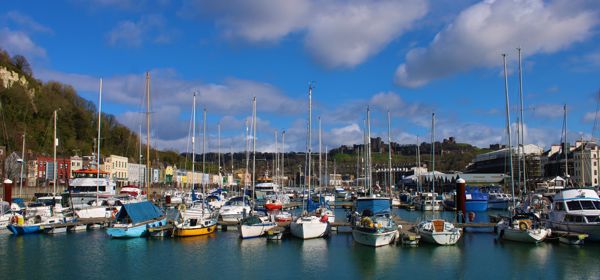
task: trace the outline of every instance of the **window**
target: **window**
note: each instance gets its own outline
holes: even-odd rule
[[[567,204],[568,210],[582,210],[582,208],[578,201],[568,201]]]
[[[586,216],[587,222],[590,223],[600,223],[600,216]]]
[[[593,203],[596,209],[600,210],[600,201],[593,201]]]
[[[586,210],[595,210],[595,208],[593,202],[589,200],[581,200],[580,203],[583,209]]]
[[[561,202],[556,202],[555,205],[555,210],[562,211],[563,209],[563,203]]]

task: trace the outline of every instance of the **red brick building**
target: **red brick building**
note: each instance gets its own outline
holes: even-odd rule
[[[52,181],[53,179],[54,165],[54,161],[52,157],[37,157],[37,172],[36,177],[41,180],[45,180]],[[57,174],[57,180],[59,184],[65,184],[70,177],[70,165],[71,163],[70,158],[57,158],[57,167],[58,165]]]

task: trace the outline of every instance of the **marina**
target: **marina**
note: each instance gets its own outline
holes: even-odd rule
[[[4,234],[0,235],[1,256],[0,271],[11,271],[11,277],[26,278],[33,273],[43,273],[45,278],[119,278],[126,272],[133,279],[158,278],[183,278],[199,269],[204,273],[217,274],[226,279],[243,278],[275,279],[279,276],[265,276],[265,274],[284,274],[290,279],[334,277],[342,277],[352,279],[379,278],[396,278],[400,275],[413,274],[423,278],[455,278],[449,275],[461,275],[466,278],[477,278],[494,270],[494,278],[537,278],[542,269],[546,279],[578,278],[594,279],[600,277],[600,269],[596,264],[600,254],[599,244],[589,243],[582,247],[555,243],[544,243],[536,245],[496,241],[493,233],[468,233],[454,246],[436,246],[424,243],[416,247],[397,245],[373,248],[357,244],[352,240],[351,234],[334,232],[326,239],[303,240],[288,238],[275,242],[264,239],[240,239],[236,230],[220,231],[206,236],[172,239],[141,239],[109,240],[103,230],[89,230],[84,233],[69,233],[57,235],[37,235],[15,236]],[[404,220],[413,221],[422,217],[422,213],[400,210],[393,211]],[[441,217],[450,218],[452,213],[442,212]],[[119,267],[120,269],[105,269],[108,267]]]

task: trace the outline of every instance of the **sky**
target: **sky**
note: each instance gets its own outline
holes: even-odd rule
[[[151,74],[151,137],[153,146],[182,152],[191,151],[190,143],[193,94],[197,94],[196,139],[202,139],[202,110],[207,109],[207,150],[218,150],[218,126],[222,152],[244,150],[245,123],[251,116],[253,96],[257,97],[257,150],[275,151],[275,133],[280,143],[285,129],[285,151],[306,151],[309,83],[313,85],[313,128],[312,149],[318,150],[318,118],[321,118],[323,149],[362,143],[367,106],[371,108],[371,135],[387,140],[387,110],[391,113],[391,141],[408,144],[431,140],[431,113],[436,115],[435,138],[438,142],[453,135],[457,141],[483,147],[496,143],[506,143],[506,107],[502,53],[507,57],[510,123],[515,135],[519,113],[518,47],[522,50],[524,142],[547,147],[560,142],[563,124],[563,104],[568,105],[568,139],[599,137],[594,127],[600,90],[600,2],[592,0],[506,0],[500,1],[428,0],[253,0],[87,0],[41,1],[5,1],[0,8],[0,48],[27,57],[37,78],[46,81],[56,81],[73,85],[80,96],[97,104],[100,77],[103,81],[102,111],[115,115],[118,121],[137,132],[140,126],[145,127],[144,72]],[[200,141],[196,141],[196,152],[201,150]]]

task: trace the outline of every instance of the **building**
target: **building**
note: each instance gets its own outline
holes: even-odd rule
[[[36,159],[37,167],[37,174],[38,182],[42,182],[45,181],[49,183],[53,182],[55,169],[54,164],[54,159],[50,157],[39,157]],[[71,164],[70,158],[56,158],[57,166],[56,171],[58,184],[66,184],[70,177],[71,171],[70,163]]]
[[[146,172],[146,165],[142,164],[133,163],[129,163],[128,166],[128,184],[130,184],[140,186],[144,185]]]
[[[74,178],[74,171],[76,171],[82,169],[83,169],[83,160],[81,157],[77,156],[72,156],[70,159],[71,163],[70,164],[70,177],[68,178]]]
[[[128,178],[128,159],[129,158],[115,155],[111,155],[105,158],[103,166],[104,167],[104,171],[109,172],[111,177],[115,182],[119,186],[123,186],[127,184]]]
[[[573,162],[574,172],[571,176],[571,181],[580,186],[597,186],[600,180],[598,163],[600,155],[600,149],[595,142],[591,142],[577,141],[575,147],[572,152],[573,154]]]
[[[37,184],[37,175],[38,171],[37,166],[37,160],[35,159],[33,160],[28,160],[27,163],[26,175],[27,181],[27,186],[30,187],[35,187]]]
[[[467,167],[464,173],[501,173],[508,174],[510,170],[510,156],[508,148],[504,148],[499,150],[477,155]],[[541,177],[543,173],[542,156],[544,152],[543,148],[533,144],[526,144],[521,150],[525,158],[525,164],[526,177],[529,178]],[[513,156],[513,167],[515,179],[523,174],[518,174],[520,164],[518,155],[519,149],[516,147],[512,147]]]

